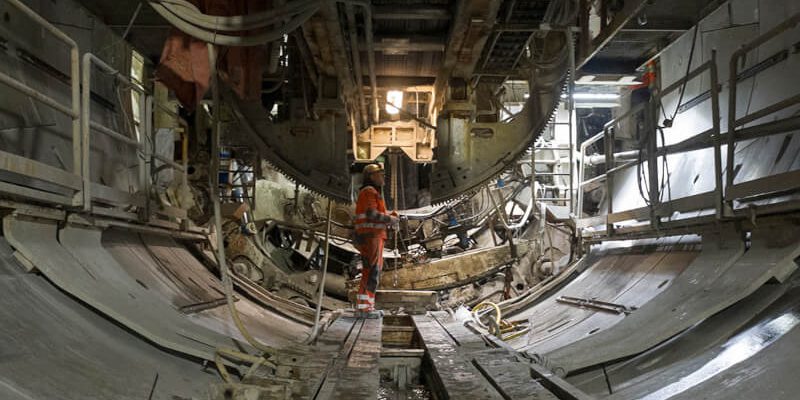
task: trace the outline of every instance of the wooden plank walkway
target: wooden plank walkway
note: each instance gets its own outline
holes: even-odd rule
[[[433,313],[426,316],[414,316],[413,320],[428,353],[427,361],[430,365],[430,379],[434,382],[431,389],[436,391],[437,398],[448,399],[495,399],[552,400],[561,398],[570,399],[582,399],[581,394],[565,382],[559,379],[555,383],[552,375],[542,376],[540,368],[509,347],[498,347],[497,342],[474,331],[460,323],[451,320],[447,314]]]

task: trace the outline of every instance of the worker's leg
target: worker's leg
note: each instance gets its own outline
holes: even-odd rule
[[[365,253],[365,250],[360,249],[362,257],[362,263],[361,278],[359,284],[359,289],[356,296],[356,310],[359,312],[366,312],[372,309],[373,307],[370,301],[369,295],[367,291],[367,281],[369,277],[371,268],[369,261]]]
[[[362,275],[357,296],[357,311],[374,311],[375,295],[378,285],[383,262],[383,238],[371,238],[366,240],[363,246],[359,249],[362,256]]]

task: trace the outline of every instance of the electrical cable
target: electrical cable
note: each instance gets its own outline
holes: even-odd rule
[[[327,273],[327,269],[329,261],[330,248],[329,245],[331,228],[332,206],[332,201],[329,197],[328,201],[328,205],[326,229],[323,265],[320,273],[321,275],[319,282],[319,291],[315,314],[315,322],[311,332],[304,344],[310,344],[315,341],[320,332],[320,318],[324,293],[325,280]]]
[[[692,43],[684,77],[688,76],[691,71],[691,65],[692,63],[696,45],[696,40],[699,29],[698,25],[695,25],[694,30],[693,36]],[[681,105],[684,96],[685,90],[688,80],[686,80],[682,84],[675,110],[669,120],[670,127],[672,122],[676,117]]]
[[[175,27],[188,35],[209,43],[222,46],[253,46],[262,45],[283,38],[283,36],[296,29],[314,15],[317,10],[316,8],[310,9],[299,15],[294,17],[290,20],[276,29],[245,36],[238,36],[219,34],[216,30],[210,31],[189,23],[182,19],[172,11],[160,4],[151,3],[153,9]]]
[[[222,224],[221,209],[218,190],[218,173],[211,173],[219,169],[219,137],[221,121],[219,117],[219,89],[216,66],[216,53],[214,45],[209,43],[208,48],[212,87],[213,103],[216,107],[214,111],[213,118],[211,149],[212,158],[211,171],[208,175],[213,212],[213,222],[216,233],[217,245],[217,261],[219,265],[223,290],[228,308],[232,318],[238,330],[248,343],[256,349],[266,354],[273,354],[275,349],[261,343],[251,335],[242,322],[233,299],[233,284],[226,258]]]
[[[204,14],[192,3],[182,0],[157,0],[150,2],[151,6],[165,9],[187,22],[200,28],[212,31],[229,31],[234,32],[264,28],[271,25],[279,24],[286,19],[319,7],[321,2],[317,0],[310,1],[306,0],[294,1],[282,6],[276,7],[266,11],[254,12],[236,16],[221,16]]]

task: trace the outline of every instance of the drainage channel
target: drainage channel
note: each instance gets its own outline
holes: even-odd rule
[[[379,361],[380,381],[377,399],[382,400],[427,400],[432,399],[431,392],[425,379],[423,359],[425,354],[419,335],[410,316],[404,315],[386,315],[383,319],[382,333],[381,337],[382,345],[381,356]]]

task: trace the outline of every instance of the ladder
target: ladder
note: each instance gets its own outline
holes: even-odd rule
[[[565,221],[570,219],[572,215],[580,215],[579,210],[575,210],[576,204],[574,200],[576,191],[574,180],[577,160],[574,156],[574,149],[576,141],[576,128],[574,124],[576,117],[573,95],[574,89],[575,64],[574,41],[568,40],[569,67],[570,69],[566,93],[566,97],[562,103],[565,107],[567,112],[567,121],[559,121],[557,116],[544,130],[554,132],[549,139],[541,138],[535,142],[530,156],[531,192],[533,204],[548,207],[554,211],[561,207],[565,207],[567,212],[563,213],[553,212],[557,220]],[[567,141],[557,140],[556,130],[557,126],[567,126]],[[547,158],[537,158],[537,153],[545,153],[550,151],[553,157]],[[562,164],[566,158],[567,171],[557,170]],[[543,195],[539,196],[537,188],[542,189]],[[555,184],[546,184],[545,180],[553,181]],[[538,166],[545,171],[537,171]]]

